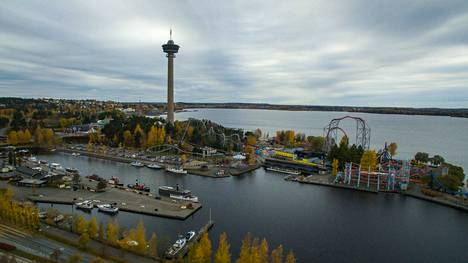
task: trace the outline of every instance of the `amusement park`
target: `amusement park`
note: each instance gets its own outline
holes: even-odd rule
[[[383,192],[400,193],[421,198],[439,199],[445,202],[466,203],[467,193],[463,186],[466,185],[464,181],[465,176],[462,168],[446,162],[443,157],[436,155],[430,158],[428,153],[418,152],[412,159],[400,159],[396,158],[398,146],[396,142],[384,143],[381,149],[376,150],[370,149],[371,143],[371,129],[363,118],[352,116],[346,116],[332,119],[323,130],[323,136],[308,136],[304,142],[300,142],[303,135],[295,134],[295,144],[283,144],[281,139],[275,138],[270,140],[268,150],[264,150],[264,163],[265,169],[276,172],[288,174],[284,179],[291,181],[376,193]],[[281,133],[277,133],[277,137],[281,137]],[[319,141],[318,145],[313,141]]]

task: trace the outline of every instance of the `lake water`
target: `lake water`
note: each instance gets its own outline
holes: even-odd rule
[[[309,135],[324,135],[324,129],[333,118],[338,118],[349,115],[364,118],[371,129],[371,149],[382,149],[385,142],[396,142],[398,146],[396,158],[412,158],[417,151],[427,152],[431,155],[438,154],[443,156],[447,161],[464,167],[468,172],[468,119],[436,116],[402,115],[395,115],[360,113],[336,112],[292,111],[264,110],[236,109],[197,109],[194,111],[177,113],[176,118],[184,120],[189,118],[208,119],[228,127],[242,128],[246,131],[252,131],[258,128],[274,137],[276,130],[289,129]],[[354,143],[355,133],[355,123],[350,120],[346,120],[341,123],[350,138],[350,143]]]
[[[143,220],[148,232],[157,232],[164,246],[173,242],[176,236],[192,229],[197,229],[207,222],[210,210],[216,225],[210,233],[215,248],[220,233],[227,232],[231,245],[232,254],[237,258],[242,238],[248,232],[257,237],[265,237],[273,248],[283,243],[286,250],[293,249],[300,262],[467,262],[468,214],[448,207],[394,194],[372,194],[283,181],[281,175],[266,172],[262,169],[241,176],[217,179],[188,175],[174,175],[145,168],[136,168],[129,165],[90,158],[84,156],[76,157],[66,154],[41,155],[39,158],[61,163],[64,167],[78,167],[83,175],[95,173],[104,177],[117,176],[126,184],[138,180],[150,186],[153,192],[160,185],[182,184],[199,196],[204,207],[194,215],[183,221],[119,212],[118,220],[122,226],[129,227],[135,226],[139,220]],[[400,156],[410,156],[417,150],[442,154],[455,163],[462,164],[468,147],[462,139],[463,129],[467,132],[468,120],[454,118],[358,114],[366,118],[372,129],[372,146],[380,146],[386,141],[396,141],[400,146]],[[202,110],[177,114],[178,118],[196,117],[210,119],[228,126],[249,129],[261,128],[272,133],[278,129],[292,129],[314,135],[322,135],[322,129],[331,118],[342,116],[347,113],[262,111],[252,110]],[[94,212],[102,222],[109,220],[110,216]],[[63,210],[72,211],[71,206],[53,205]],[[456,153],[449,150],[454,147]],[[41,204],[45,208],[51,205]]]

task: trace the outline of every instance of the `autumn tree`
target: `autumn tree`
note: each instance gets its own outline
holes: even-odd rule
[[[201,249],[204,261],[202,262],[211,262],[212,250],[212,245],[207,232],[206,232],[204,233],[203,233],[201,238],[199,242]]]
[[[249,232],[244,238],[241,246],[239,258],[237,259],[236,263],[249,263],[250,261],[251,248],[252,240],[251,235]]]
[[[108,222],[107,227],[107,240],[109,243],[113,245],[117,244],[119,232],[119,227],[117,222],[113,220],[113,221]]]
[[[154,233],[153,233],[149,241],[149,255],[153,257],[153,258],[157,258],[158,256],[157,238],[156,234]]]
[[[293,251],[289,251],[289,252],[286,257],[285,263],[296,263],[296,259],[294,254]]]
[[[146,236],[146,232],[143,221],[139,221],[136,230],[135,240],[138,244],[136,248],[138,252],[143,253],[146,251],[147,247]]]
[[[7,141],[9,144],[16,145],[18,144],[18,137],[17,132],[13,130],[9,132],[7,137]]]
[[[125,148],[126,147],[132,147],[133,143],[133,138],[131,132],[129,130],[125,130],[123,134],[123,139]]]
[[[81,247],[86,247],[87,243],[89,242],[90,238],[87,232],[85,232],[81,234],[79,238],[79,241],[78,241]]]
[[[332,166],[332,176],[335,177],[337,176],[338,172],[339,163],[338,159],[333,159]]]
[[[134,130],[134,132],[133,134],[135,147],[140,148],[138,147],[143,147],[145,146],[146,138],[145,132],[143,130],[140,125],[141,124],[137,124]]]
[[[227,235],[224,231],[220,236],[219,238],[218,247],[215,255],[214,262],[217,263],[231,263],[231,261],[230,246],[227,240]]]
[[[388,150],[392,158],[397,154],[397,149],[398,147],[396,143],[394,142],[390,143],[388,146]]]
[[[97,221],[95,217],[92,217],[88,224],[88,226],[87,231],[90,237],[91,238],[95,238],[98,232],[98,228]]]
[[[284,246],[280,245],[278,247],[271,252],[271,263],[282,263],[283,261],[283,247]]]
[[[251,135],[248,135],[246,139],[247,145],[254,146],[255,146],[257,142],[257,137],[256,139],[255,135],[249,134]]]
[[[373,150],[365,150],[363,154],[361,160],[361,170],[374,170],[377,164],[377,153]]]
[[[81,216],[76,217],[74,223],[74,228],[76,233],[81,234],[82,234],[88,231],[88,223],[84,217],[80,215]]]

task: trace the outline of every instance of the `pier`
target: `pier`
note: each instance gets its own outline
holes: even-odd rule
[[[15,192],[22,192],[26,195],[25,199],[35,202],[72,205],[79,201],[88,200],[96,200],[100,203],[115,203],[119,210],[134,213],[144,214],[154,216],[183,220],[190,216],[203,206],[198,203],[193,203],[182,201],[177,201],[167,198],[156,199],[152,196],[139,193],[129,189],[121,189],[109,187],[103,192],[93,192],[81,189],[74,191],[70,189],[64,189],[45,187],[38,189],[34,189],[34,194],[29,190],[25,191],[25,188],[10,186],[15,188]]]
[[[166,259],[170,259],[169,260],[180,257],[183,257],[187,255],[192,247],[194,246],[196,242],[198,242],[204,233],[209,232],[214,225],[214,221],[210,219],[203,227],[201,227],[192,240],[185,245],[177,254],[173,256],[169,255],[166,252]]]

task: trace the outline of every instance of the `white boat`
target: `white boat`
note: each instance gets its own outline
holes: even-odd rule
[[[63,220],[64,220],[64,216],[61,214],[57,215],[54,219],[54,222],[57,223]]]
[[[182,169],[183,168],[169,167],[165,169],[167,170],[165,171],[177,174],[187,174],[187,171]]]
[[[171,193],[170,198],[180,200],[194,202],[198,202],[198,197],[190,194],[188,195],[172,195]]]
[[[187,241],[186,240],[184,237],[180,237],[169,249],[167,253],[168,255],[172,257],[176,255],[186,244]]]
[[[94,206],[93,202],[89,200],[84,200],[86,201],[79,202],[75,204],[77,207],[77,208],[87,211],[91,211],[94,207]]]
[[[282,168],[274,167],[266,167],[265,169],[269,171],[272,171],[282,173],[294,175],[299,175],[302,173],[299,171],[286,169]]]
[[[38,162],[37,158],[34,156],[32,156],[28,158],[28,161],[33,162]]]
[[[154,169],[161,169],[164,168],[160,165],[154,164],[156,163],[152,163],[148,165],[147,164],[147,168]]]
[[[80,153],[73,152],[72,155],[73,156],[80,156]]]
[[[144,165],[144,164],[138,161],[135,161],[131,163],[132,166],[137,167],[143,167]]]
[[[99,204],[101,205],[97,205],[99,211],[107,213],[114,214],[118,212],[119,211],[118,207],[115,206],[111,204]]]
[[[185,237],[187,243],[188,242],[191,240],[192,240],[196,233],[195,231],[191,231],[187,232],[187,233]]]

